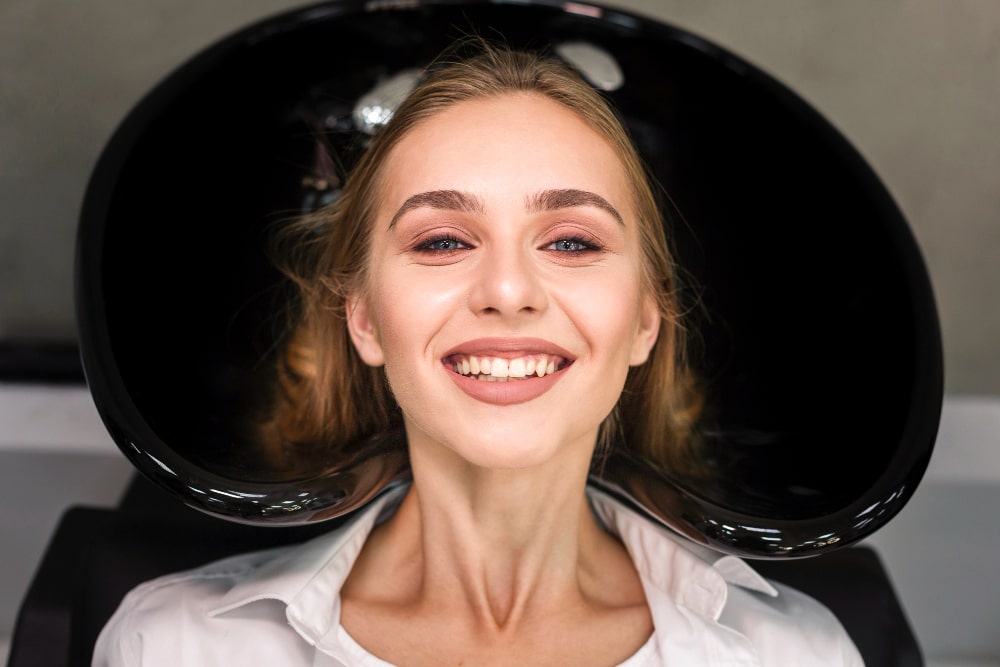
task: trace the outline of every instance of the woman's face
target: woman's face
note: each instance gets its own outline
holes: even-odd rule
[[[661,323],[653,301],[640,291],[636,224],[629,182],[612,148],[572,112],[540,95],[512,94],[456,104],[415,127],[392,150],[385,170],[382,197],[372,236],[370,278],[364,292],[349,298],[349,328],[358,351],[369,365],[385,365],[390,386],[403,412],[411,447],[445,447],[475,465],[499,468],[529,467],[570,451],[589,458],[601,423],[619,398],[629,366],[645,362]]]

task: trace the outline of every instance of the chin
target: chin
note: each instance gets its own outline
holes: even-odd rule
[[[551,433],[519,423],[516,428],[474,429],[451,429],[445,439],[425,436],[454,453],[468,464],[479,468],[501,470],[524,470],[543,467],[558,460],[561,465],[584,458],[588,465],[596,442],[597,428],[588,433]]]

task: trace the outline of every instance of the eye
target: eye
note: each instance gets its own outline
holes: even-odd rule
[[[576,253],[600,250],[599,246],[587,239],[576,237],[569,237],[559,239],[547,245],[545,249],[559,252],[572,253]]]
[[[442,237],[437,237],[426,240],[417,245],[415,249],[419,251],[432,252],[450,252],[469,248],[470,247],[458,239],[451,236],[446,236]]]

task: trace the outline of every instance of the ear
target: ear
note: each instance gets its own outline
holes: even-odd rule
[[[351,294],[345,302],[347,326],[351,339],[360,357],[367,365],[375,367],[384,365],[384,357],[379,335],[367,300],[363,298],[358,294]]]
[[[629,366],[638,366],[646,362],[649,356],[650,352],[658,337],[662,321],[662,317],[654,299],[647,295],[642,298],[636,332],[633,338]]]

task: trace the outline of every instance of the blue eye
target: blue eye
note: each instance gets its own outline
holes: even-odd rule
[[[439,252],[448,252],[468,248],[468,246],[457,239],[452,237],[442,237],[428,240],[420,244],[417,249],[422,251]]]
[[[550,244],[546,249],[554,250],[559,252],[576,253],[594,250],[598,249],[595,245],[581,238],[562,238]]]

